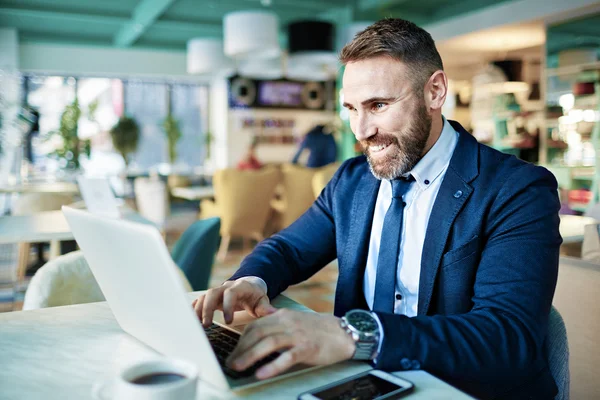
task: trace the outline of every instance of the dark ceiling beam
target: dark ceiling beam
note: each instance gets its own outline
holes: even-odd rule
[[[385,8],[396,7],[403,4],[408,2],[408,0],[358,0],[357,5],[357,9],[360,11],[366,11],[376,9]]]
[[[131,45],[164,13],[175,0],[141,0],[135,8],[131,19],[127,22],[126,22],[115,36],[113,42],[117,47],[127,47]]]

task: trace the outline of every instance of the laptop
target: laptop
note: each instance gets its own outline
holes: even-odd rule
[[[120,218],[119,204],[113,193],[108,180],[104,178],[90,178],[81,176],[77,178],[79,189],[85,203],[87,209],[92,213],[112,218]]]
[[[245,371],[239,372],[231,370],[225,366],[225,360],[235,346],[243,329],[241,325],[230,327],[215,323],[208,329],[203,328],[193,308],[162,237],[156,227],[120,219],[109,218],[72,208],[63,205],[62,210],[77,242],[83,253],[117,321],[123,330],[165,356],[187,360],[197,365],[201,380],[219,389],[226,390],[238,390],[262,384],[317,368],[299,365],[276,377],[260,381],[255,378],[254,374],[257,368],[276,357],[272,355]]]

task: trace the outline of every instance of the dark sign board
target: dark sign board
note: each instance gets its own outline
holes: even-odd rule
[[[257,80],[236,76],[229,79],[229,108],[273,108],[319,110],[326,110],[327,106],[335,96],[335,82],[307,82],[287,80]]]

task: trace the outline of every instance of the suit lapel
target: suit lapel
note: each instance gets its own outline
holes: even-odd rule
[[[375,205],[380,182],[370,172],[363,175],[354,194],[351,205],[353,211],[349,215],[351,219],[348,238],[343,253],[347,262],[347,268],[340,269],[335,302],[335,315],[342,315],[351,308],[364,307],[365,303],[362,286],[364,270],[366,264]]]
[[[455,121],[449,121],[453,127],[459,134],[459,139],[443,181],[433,206],[426,233],[422,253],[420,278],[419,282],[418,315],[427,315],[441,258],[444,251],[451,228],[460,211],[472,193],[473,189],[469,184],[478,174],[478,142]]]

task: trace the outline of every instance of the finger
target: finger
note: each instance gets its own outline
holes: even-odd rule
[[[196,313],[196,314],[201,321],[202,318],[202,311],[205,294],[201,294],[192,304],[192,305]]]
[[[228,361],[234,361],[237,357],[256,345],[262,340],[267,337],[284,333],[285,332],[285,328],[279,324],[276,319],[265,318],[254,322],[247,326],[236,347],[228,358]]]
[[[223,294],[223,309],[224,319],[226,324],[230,324],[233,319],[233,313],[236,306],[236,303],[238,299],[238,291],[234,288],[226,289]]]
[[[308,353],[303,346],[295,346],[284,352],[281,355],[271,362],[263,366],[256,371],[256,377],[259,379],[266,379],[277,375],[285,371],[294,365],[299,363],[305,360]]]
[[[235,369],[240,371],[247,368],[276,351],[289,348],[293,345],[292,337],[282,333],[269,336],[261,340],[255,345],[242,352],[232,360],[231,366]]]
[[[213,321],[214,311],[221,308],[222,304],[223,293],[225,289],[221,287],[209,290],[204,298],[203,306],[202,311],[202,323],[205,328],[209,327]]]
[[[271,304],[267,296],[262,296],[259,300],[257,304],[254,308],[254,312],[253,313],[257,317],[262,317],[267,315],[272,314],[278,310],[272,305]]]

